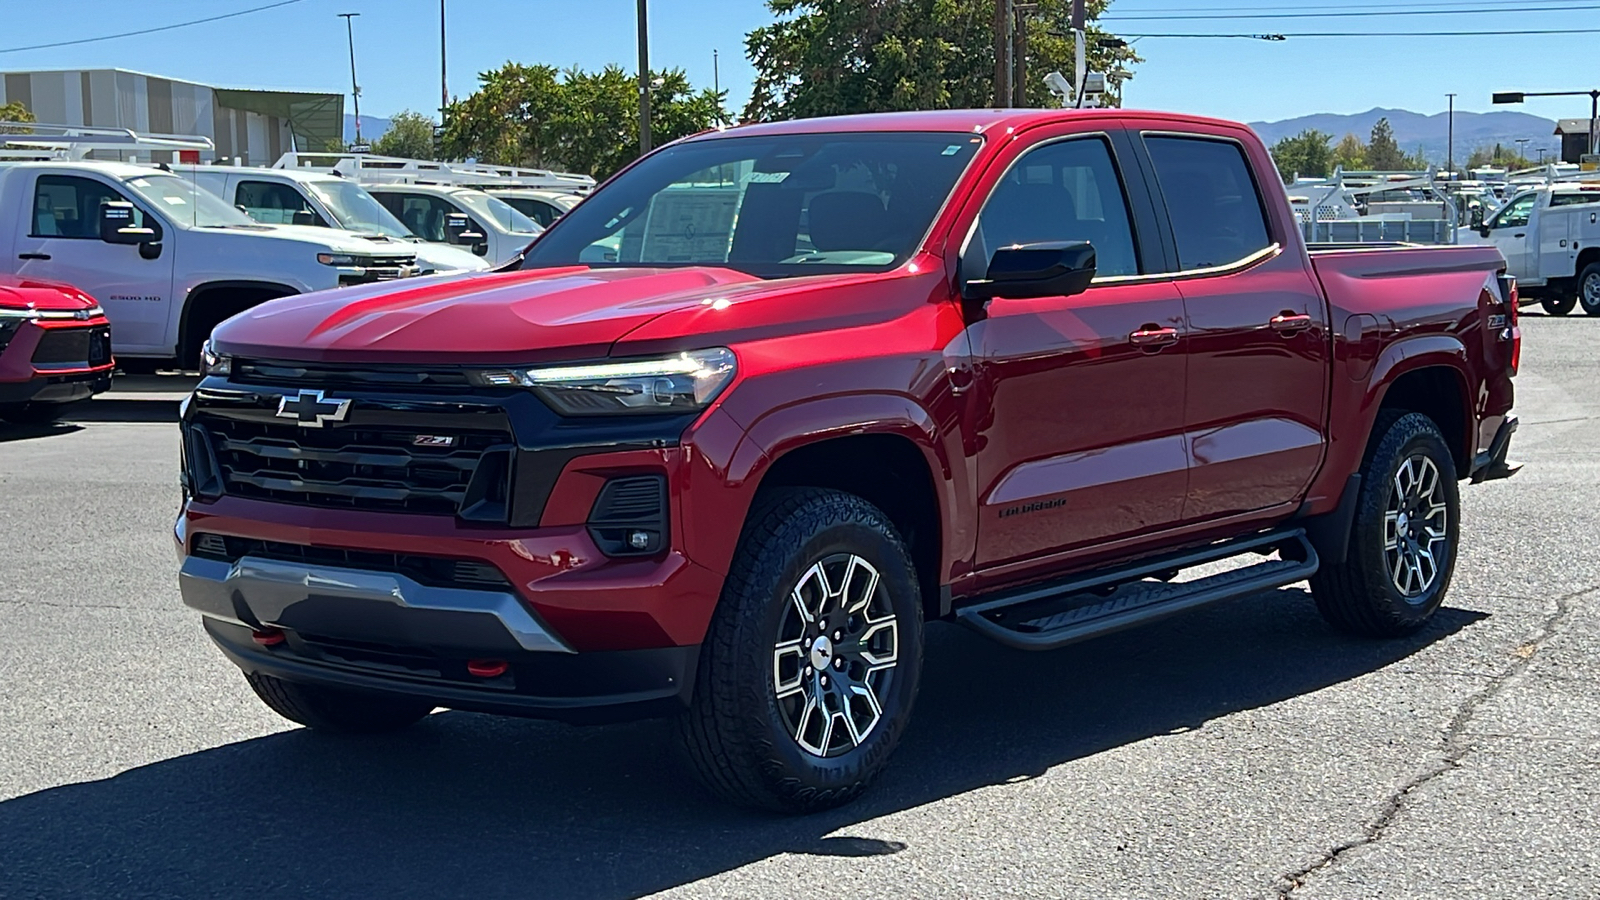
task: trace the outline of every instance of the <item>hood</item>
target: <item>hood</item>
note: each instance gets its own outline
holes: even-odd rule
[[[418,265],[425,271],[444,273],[477,272],[488,270],[491,266],[487,260],[462,247],[437,243],[395,241],[389,246],[410,248],[416,255]]]
[[[414,279],[318,292],[269,301],[223,323],[212,334],[217,349],[235,355],[314,361],[508,364],[602,357],[622,336],[665,313],[711,303],[717,298],[763,285],[756,277],[723,268],[627,269],[569,268]]]
[[[15,309],[32,309],[42,311],[78,312],[92,309],[98,306],[95,300],[73,286],[63,283],[0,273],[0,308]]]
[[[408,242],[387,240],[377,241],[371,237],[338,229],[316,226],[260,224],[250,228],[206,229],[207,233],[240,236],[256,239],[290,240],[307,245],[313,245],[331,252],[356,254],[389,253],[412,253],[414,245]]]

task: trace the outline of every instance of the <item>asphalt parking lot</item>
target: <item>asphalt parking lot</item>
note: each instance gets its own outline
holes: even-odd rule
[[[333,740],[292,727],[263,708],[179,603],[169,526],[178,500],[174,381],[138,381],[63,425],[0,432],[0,897],[212,897],[230,895],[434,897],[626,897],[658,892],[687,897],[1591,897],[1600,896],[1600,556],[1600,319],[1527,314],[1514,457],[1528,465],[1515,479],[1463,489],[1465,543],[1447,606],[1421,635],[1388,644],[1340,638],[1322,624],[1303,588],[1287,588],[1047,655],[1011,652],[955,627],[933,626],[917,714],[889,771],[861,803],[824,815],[785,819],[730,810],[704,797],[670,753],[661,723],[589,728],[444,712],[399,737]]]

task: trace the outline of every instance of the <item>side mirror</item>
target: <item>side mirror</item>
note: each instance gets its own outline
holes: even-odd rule
[[[1479,224],[1477,229],[1480,235],[1485,238],[1490,237],[1491,230],[1489,225],[1485,224]]]
[[[315,214],[309,211],[304,210],[296,211],[292,214],[292,224],[299,226],[315,226],[317,223]]]
[[[110,244],[137,245],[152,243],[158,239],[153,228],[134,226],[135,207],[129,201],[110,201],[102,204],[99,208],[99,236],[102,241]]]
[[[1096,274],[1096,253],[1091,243],[1084,241],[1046,242],[1008,246],[996,249],[990,262],[986,279],[968,281],[963,292],[968,299],[985,301],[1000,297],[1018,299],[1074,295],[1086,291]]]
[[[472,244],[471,252],[480,257],[487,257],[489,250],[489,246],[487,241],[482,241]]]
[[[476,245],[485,242],[485,235],[476,229],[471,219],[466,214],[456,213],[447,215],[446,220],[446,234],[449,243],[460,245]],[[488,253],[486,244],[483,253]]]

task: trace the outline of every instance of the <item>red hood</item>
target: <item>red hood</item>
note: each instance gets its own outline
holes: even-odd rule
[[[414,284],[396,282],[312,293],[268,302],[227,321],[212,336],[219,350],[235,355],[320,361],[516,363],[604,356],[618,338],[665,313],[698,305],[760,281],[751,275],[720,268],[612,269],[565,268],[561,269],[421,279]]]
[[[94,299],[76,288],[64,283],[0,273],[0,307],[16,309],[36,309],[42,311],[61,311],[74,312],[98,306]]]

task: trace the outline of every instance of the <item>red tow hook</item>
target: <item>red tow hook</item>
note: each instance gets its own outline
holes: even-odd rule
[[[483,678],[496,678],[508,671],[509,666],[505,660],[495,659],[475,659],[467,662],[467,671],[473,676]]]
[[[266,647],[276,646],[284,642],[287,638],[282,631],[276,628],[265,628],[257,630],[252,630],[252,640],[259,645]]]

